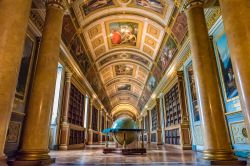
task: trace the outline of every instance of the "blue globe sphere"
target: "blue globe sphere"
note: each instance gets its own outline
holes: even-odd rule
[[[135,131],[120,131],[113,134],[113,139],[118,143],[121,145],[125,144],[124,143],[124,141],[126,145],[132,143],[137,137],[137,132]],[[112,128],[113,129],[138,129],[138,127],[136,123],[133,119],[127,117],[123,117],[118,119],[113,123]]]

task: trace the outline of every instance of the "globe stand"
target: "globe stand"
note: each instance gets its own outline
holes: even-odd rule
[[[126,132],[123,132],[123,145],[122,149],[116,148],[108,148],[108,143],[106,140],[105,148],[103,149],[103,153],[105,154],[109,153],[120,152],[124,155],[136,154],[140,154],[142,155],[146,153],[146,148],[145,150],[144,146],[143,131],[142,134],[142,138],[141,147],[139,147],[139,143],[137,148],[126,148]],[[137,136],[137,141],[139,141],[138,138]],[[138,136],[138,131],[137,134]]]

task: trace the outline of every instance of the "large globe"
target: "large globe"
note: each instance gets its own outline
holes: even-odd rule
[[[121,131],[113,134],[113,139],[118,143],[121,145],[123,145],[124,143],[124,133],[125,135],[125,143],[127,145],[133,142],[137,137],[137,133],[134,131]],[[138,129],[138,127],[134,120],[130,118],[127,117],[123,117],[118,119],[113,123],[112,128],[113,129]]]

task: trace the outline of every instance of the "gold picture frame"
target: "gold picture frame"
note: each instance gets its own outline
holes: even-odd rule
[[[143,28],[143,23],[140,21],[138,21],[130,19],[118,19],[116,20],[117,19],[113,20],[107,21],[105,23],[106,32],[108,43],[108,45],[110,49],[115,48],[120,48],[125,46],[131,48],[137,48],[139,49],[141,44],[141,40]],[[135,46],[128,44],[118,44],[116,45],[112,43],[110,35],[111,35],[111,30],[110,28],[111,24],[127,24],[125,23],[137,25],[138,32],[136,37]]]

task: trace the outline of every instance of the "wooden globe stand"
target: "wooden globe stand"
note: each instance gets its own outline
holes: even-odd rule
[[[140,132],[141,130],[142,141],[141,139],[141,144],[139,143],[137,144],[137,148],[127,148],[126,143],[126,132],[130,131],[129,130],[128,128],[125,133],[125,131],[117,131],[119,132],[123,132],[123,148],[110,148],[108,147],[109,143],[108,145],[108,141],[106,138],[105,148],[103,149],[103,153],[105,154],[109,153],[113,153],[117,152],[123,154],[123,155],[140,154],[142,155],[146,153],[146,148],[144,148],[144,147],[143,130],[138,129]],[[138,131],[136,131],[137,133],[137,141],[139,141],[138,136]],[[134,130],[130,130],[133,131],[134,133]]]

